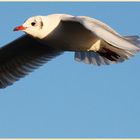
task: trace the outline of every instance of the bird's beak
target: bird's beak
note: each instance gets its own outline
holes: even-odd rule
[[[21,31],[26,29],[28,27],[24,27],[23,25],[19,26],[18,26],[13,29],[13,31]]]

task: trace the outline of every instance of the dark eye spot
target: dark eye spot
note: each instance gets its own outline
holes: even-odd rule
[[[31,24],[32,26],[36,26],[34,25],[37,23],[33,22]]]

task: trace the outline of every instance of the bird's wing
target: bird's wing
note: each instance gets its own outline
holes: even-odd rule
[[[72,23],[70,24],[76,23],[80,25],[78,26],[82,26],[87,30],[94,34],[93,38],[94,36],[98,37],[98,38],[97,42],[92,46],[100,49],[98,50],[92,54],[92,52],[76,52],[75,56],[75,60],[82,61],[88,63],[94,63],[94,62],[99,65],[104,64],[111,64],[112,62],[115,63],[125,61],[123,60],[127,59],[132,56],[137,52],[140,51],[140,41],[139,41],[137,36],[128,36],[124,37],[118,34],[117,32],[107,25],[98,20],[87,17],[83,17],[81,16],[77,17],[73,17],[63,16],[61,20],[62,23]],[[81,34],[80,32],[79,36],[80,38],[80,34]]]
[[[8,44],[1,48],[0,49],[0,88],[4,88],[12,84],[16,81],[28,74],[43,64],[47,62],[53,58],[61,54],[62,52],[52,49],[47,46],[42,44],[38,41],[27,35],[25,35]]]
[[[137,46],[132,43],[131,43],[126,39],[120,35],[114,30],[110,27],[104,23],[101,22],[101,21],[91,18],[82,16],[72,17],[67,16],[63,16],[61,21],[64,22],[75,22],[80,23],[83,27],[99,37],[99,39],[101,39],[113,46],[118,48],[132,51],[135,50],[135,51],[140,49],[138,48],[140,45],[140,44],[137,44]]]

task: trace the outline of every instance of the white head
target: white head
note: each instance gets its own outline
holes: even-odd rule
[[[26,20],[22,25],[15,28],[14,31],[23,31],[28,34],[34,37],[38,38],[42,39],[41,38],[45,37],[45,35],[44,31],[45,31],[44,29],[46,17],[44,16],[33,16],[35,17],[31,17]]]
[[[23,24],[24,25],[19,26],[14,29],[14,31],[19,31],[19,30],[23,31],[28,34],[32,36],[37,38],[42,39],[44,38],[52,32],[59,24],[61,20],[61,16],[62,18],[63,14],[50,14],[52,15],[44,16],[36,16],[28,18]]]

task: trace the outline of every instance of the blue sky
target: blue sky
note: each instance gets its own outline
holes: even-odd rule
[[[120,64],[114,65],[97,67],[97,66],[75,62],[73,58],[75,54],[66,52],[65,54],[54,59],[47,64],[36,70],[28,76],[11,86],[3,90],[0,90],[0,137],[46,137],[44,138],[53,137],[86,137],[90,138],[101,137],[140,137],[140,83],[139,85],[140,77],[140,54],[138,54],[130,60]],[[75,15],[83,15],[93,17],[101,20],[108,24],[115,29],[122,35],[140,35],[140,3],[123,3],[91,2],[64,2],[33,2],[29,3],[24,2],[4,3],[0,2],[0,13],[1,17],[0,26],[0,46],[2,46],[22,35],[22,32],[14,32],[12,31],[14,27],[23,23],[28,17],[36,15],[46,15],[54,13],[65,13]]]

